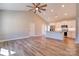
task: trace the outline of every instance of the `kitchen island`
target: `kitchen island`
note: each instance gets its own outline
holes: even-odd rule
[[[59,40],[63,40],[64,38],[64,36],[62,32],[56,32],[50,31],[46,31],[45,37],[50,38],[56,39]]]

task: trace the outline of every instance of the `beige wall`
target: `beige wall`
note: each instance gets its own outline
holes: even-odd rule
[[[42,33],[42,26],[46,24],[46,23],[39,15],[35,15],[35,14],[31,12],[28,14],[32,17],[29,17],[33,20],[31,22],[35,24],[35,34],[37,35],[41,35]]]
[[[2,16],[1,18],[2,14],[0,11],[0,36],[2,33]]]
[[[2,28],[5,34],[17,32],[23,32],[21,31],[28,33],[28,27],[29,23],[27,19],[30,19],[28,18],[27,18],[25,13],[21,12],[3,12],[2,19]]]
[[[37,15],[35,15],[35,14],[31,12],[27,12],[15,11],[0,11],[1,12],[0,17],[3,19],[0,19],[1,23],[0,26],[1,24],[2,29],[1,33],[2,31],[2,37],[5,37],[5,39],[8,38],[9,39],[13,38],[24,37],[32,35],[30,34],[32,33],[33,35],[42,35],[42,25],[45,24],[45,23],[42,18]],[[34,23],[34,29],[32,28],[32,26]],[[30,30],[32,30],[33,29],[34,31],[35,33],[34,34],[32,32],[34,32]]]

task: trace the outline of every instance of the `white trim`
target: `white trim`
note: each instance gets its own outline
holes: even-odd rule
[[[38,36],[43,36],[41,35],[32,35],[29,37]]]
[[[31,35],[33,36],[29,36],[21,37],[9,39],[6,39],[0,40],[0,42],[8,41],[20,39],[28,38],[38,36],[43,36],[41,35]]]
[[[0,42],[8,41],[13,40],[22,39],[26,38],[30,38],[30,36],[24,36],[26,37],[21,37],[9,39],[6,39],[0,40]]]

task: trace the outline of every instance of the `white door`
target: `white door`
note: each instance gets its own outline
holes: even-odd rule
[[[42,26],[42,35],[45,35],[46,33],[46,29],[47,31],[46,26],[44,23]]]

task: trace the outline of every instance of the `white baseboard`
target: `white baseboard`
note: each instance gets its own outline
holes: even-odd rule
[[[21,37],[9,39],[6,39],[0,40],[0,42],[8,41],[13,40],[22,39],[26,38],[30,38],[30,36],[24,36],[26,37]]]
[[[41,36],[43,35],[32,35],[29,37],[34,37]]]
[[[43,35],[30,35],[32,36],[27,36],[15,38],[8,39],[4,39],[0,40],[0,42],[8,41],[13,40],[17,40],[27,38],[34,37],[41,36]]]

